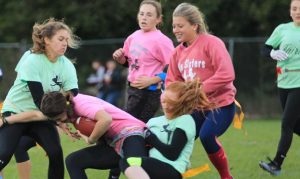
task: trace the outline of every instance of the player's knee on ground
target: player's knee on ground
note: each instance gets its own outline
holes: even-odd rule
[[[142,164],[142,158],[140,157],[128,157],[130,158],[120,160],[120,164],[119,162],[120,168],[122,171],[123,173],[128,167],[135,166],[140,166],[141,168]]]

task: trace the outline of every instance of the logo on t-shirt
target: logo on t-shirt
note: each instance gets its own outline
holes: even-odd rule
[[[59,86],[60,90],[62,87],[62,82],[59,78],[57,74],[53,79],[52,77],[52,81],[55,83],[51,84],[51,86]]]
[[[167,141],[169,141],[172,133],[173,131],[168,129],[169,125],[170,124],[165,124],[167,125],[163,125],[163,130],[160,131],[162,132],[166,132],[168,136]]]
[[[290,55],[293,55],[291,54],[296,55],[300,55],[300,50],[296,45],[292,44],[288,44],[284,47],[284,51]]]
[[[131,67],[131,70],[135,70],[133,69],[138,70],[140,66],[139,67],[138,60],[139,59],[135,59],[134,62],[135,63],[132,63],[130,67]]]
[[[184,62],[179,64],[178,67],[182,75],[185,80],[191,80],[195,78],[196,74],[193,70],[197,68],[201,68],[204,69],[205,67],[205,62],[204,60],[196,59],[186,59]]]

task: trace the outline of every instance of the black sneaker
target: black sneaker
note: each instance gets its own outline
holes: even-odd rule
[[[277,163],[268,158],[268,160],[271,162],[267,163],[263,161],[260,161],[259,164],[260,167],[264,170],[268,172],[272,175],[276,176],[280,175],[281,171],[281,169],[277,164]]]

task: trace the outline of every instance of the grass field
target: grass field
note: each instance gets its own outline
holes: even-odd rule
[[[231,171],[235,179],[270,179],[274,177],[263,171],[259,168],[258,163],[259,160],[265,160],[266,156],[273,158],[276,151],[278,141],[280,132],[280,120],[252,120],[246,119],[244,126],[244,130],[238,130],[231,127],[220,139],[227,153],[229,159]],[[300,141],[298,136],[294,135],[294,140],[283,166],[282,173],[280,176],[276,177],[276,179],[299,179],[300,177],[299,163],[300,157]],[[211,169],[209,172],[205,172],[189,179],[219,179],[217,172],[209,161],[198,139],[196,143],[191,161],[192,161],[192,166],[195,167],[208,163]],[[48,161],[42,149],[38,148],[34,148],[30,150],[30,154],[32,161],[33,168],[32,173],[32,179],[40,179],[47,178],[47,173]],[[82,141],[76,142],[71,142],[67,137],[63,136],[62,139],[63,147],[65,156],[71,152],[86,146]],[[14,160],[13,159],[5,169],[5,179],[17,179],[18,177]],[[106,179],[108,171],[92,170],[87,170],[87,173],[90,179],[100,178]],[[68,175],[66,171],[65,178],[68,179]]]

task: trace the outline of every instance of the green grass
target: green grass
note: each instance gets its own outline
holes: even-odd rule
[[[273,158],[276,151],[277,146],[280,133],[280,120],[246,120],[244,124],[244,130],[239,130],[235,129],[231,126],[229,130],[220,138],[220,140],[226,151],[233,176],[238,179],[268,179],[274,178],[266,172],[259,168],[258,164],[259,160],[265,160],[266,156]],[[299,163],[300,155],[300,142],[299,137],[295,135],[294,140],[283,166],[282,173],[280,176],[276,177],[276,179],[299,179],[300,177]],[[210,171],[191,178],[189,179],[219,179],[218,174],[210,162],[199,141],[197,140],[191,160],[192,162],[192,166],[195,167],[208,163],[211,169]],[[35,179],[39,178],[40,179],[47,178],[47,174],[48,160],[41,148],[34,148],[30,150],[30,154],[32,161],[32,178]],[[71,152],[86,146],[82,141],[76,142],[71,142],[67,137],[63,136],[62,139],[63,147],[65,156]],[[16,165],[14,159],[13,159],[5,169],[5,173],[6,179],[17,179]],[[107,171],[93,170],[87,170],[88,178],[107,178]],[[66,171],[65,178],[68,179],[68,175]]]

